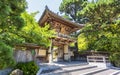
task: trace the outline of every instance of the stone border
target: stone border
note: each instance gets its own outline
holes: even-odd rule
[[[11,68],[7,68],[9,69],[0,70],[0,75],[7,75],[13,70]]]

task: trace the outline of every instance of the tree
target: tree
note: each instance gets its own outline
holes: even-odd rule
[[[79,13],[78,15],[82,15],[88,17],[89,20],[85,27],[83,28],[82,33],[84,33],[88,41],[89,41],[88,48],[89,49],[100,51],[105,51],[109,52],[111,57],[115,56],[113,54],[117,52],[120,52],[120,45],[119,47],[120,41],[120,13],[120,1],[118,0],[98,0],[95,2],[88,2],[85,8],[80,12]],[[115,63],[118,61],[112,61]],[[120,58],[118,59],[119,61],[120,59]]]
[[[120,1],[118,0],[100,0],[102,1],[98,0],[95,2],[88,2],[86,6],[83,10],[78,12],[79,17],[81,15],[86,16],[89,20],[89,24],[91,22],[92,23],[96,23],[101,25],[101,23],[105,23],[109,24],[113,22],[116,18],[117,16],[117,19],[120,12],[120,9],[119,11],[120,8],[119,9],[120,4],[119,5]]]
[[[77,16],[78,11],[81,11],[83,7],[82,4],[86,1],[88,0],[63,0],[59,8],[60,12],[66,14],[64,15],[68,16],[70,20],[80,23],[85,23],[86,18],[85,18],[81,16]]]
[[[12,49],[13,45],[14,44],[21,41],[22,40],[18,38],[20,37],[16,35],[15,32],[19,31],[22,27],[23,25],[24,27],[24,20],[20,17],[22,16],[20,16],[23,11],[25,11],[25,9],[27,5],[25,0],[11,0],[13,1],[7,0],[1,0],[0,3],[0,11],[1,9],[0,16],[0,62],[1,66],[0,64],[0,69],[4,69],[5,68],[10,67],[12,66],[14,62],[13,57],[13,53]]]
[[[6,44],[12,46],[13,46],[13,43],[16,42],[17,42],[16,36],[17,37],[19,37],[15,35],[14,32],[16,32],[22,28],[23,25],[24,27],[24,21],[21,16],[20,16],[23,11],[25,11],[26,6],[27,8],[26,1],[24,0],[16,0],[18,1],[14,0],[10,1],[11,0],[1,0],[0,3],[0,11],[1,9],[0,16],[0,20],[1,18],[0,23],[0,40],[1,40]]]
[[[23,18],[25,22],[25,26],[23,27],[19,33],[19,37],[20,35],[24,40],[24,44],[25,42],[29,43],[33,43],[43,46],[48,47],[50,43],[49,38],[52,37],[53,37],[54,31],[53,30],[49,30],[49,25],[45,25],[45,27],[40,27],[34,18],[37,13],[36,12],[34,13],[28,14],[27,12],[23,12],[25,13],[22,13],[22,18]]]
[[[16,44],[31,43],[33,43],[47,47],[49,46],[49,38],[52,37],[52,33],[53,33],[55,32],[51,30],[47,30],[49,29],[49,25],[45,25],[47,26],[43,28],[41,28],[35,20],[34,17],[36,13],[28,14],[29,13],[25,12],[25,9],[27,6],[26,0],[11,0],[13,1],[7,0],[1,0],[0,3],[0,11],[1,9],[0,16],[0,46],[1,46],[0,49],[0,64],[3,64],[1,65],[0,65],[0,69],[7,68],[7,67],[11,67],[14,61],[13,60],[13,49]],[[6,62],[10,61],[9,62],[9,63]]]
[[[5,44],[1,41],[0,42],[0,69],[4,69],[9,67],[14,66],[15,62],[13,58],[13,54],[12,56],[13,52],[12,48]]]

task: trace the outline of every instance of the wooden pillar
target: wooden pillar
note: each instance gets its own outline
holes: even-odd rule
[[[64,44],[64,60],[66,61],[70,61],[70,54],[67,43],[65,46]]]
[[[49,58],[49,63],[52,63],[53,61],[53,39],[51,39],[51,42],[49,50],[50,51]]]
[[[35,52],[36,56],[35,54],[36,58],[39,54],[39,50],[41,49],[37,49],[35,50],[36,54]]]
[[[40,62],[39,58],[37,58],[39,55],[39,49],[35,49],[35,60],[38,65]]]

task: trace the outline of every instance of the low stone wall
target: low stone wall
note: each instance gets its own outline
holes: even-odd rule
[[[5,70],[0,70],[0,75],[7,75],[13,70],[11,69],[3,69]]]
[[[32,54],[30,50],[15,50],[14,53],[14,57],[17,63],[18,62],[26,62],[33,61],[33,59]]]

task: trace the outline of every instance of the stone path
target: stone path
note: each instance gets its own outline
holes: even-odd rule
[[[47,64],[49,63],[40,64],[41,68],[43,69],[43,73],[41,74],[37,74],[40,75],[120,75],[120,69],[110,68],[103,68],[87,64],[88,63],[73,62],[67,63],[69,62],[59,62],[61,63],[57,63]]]

